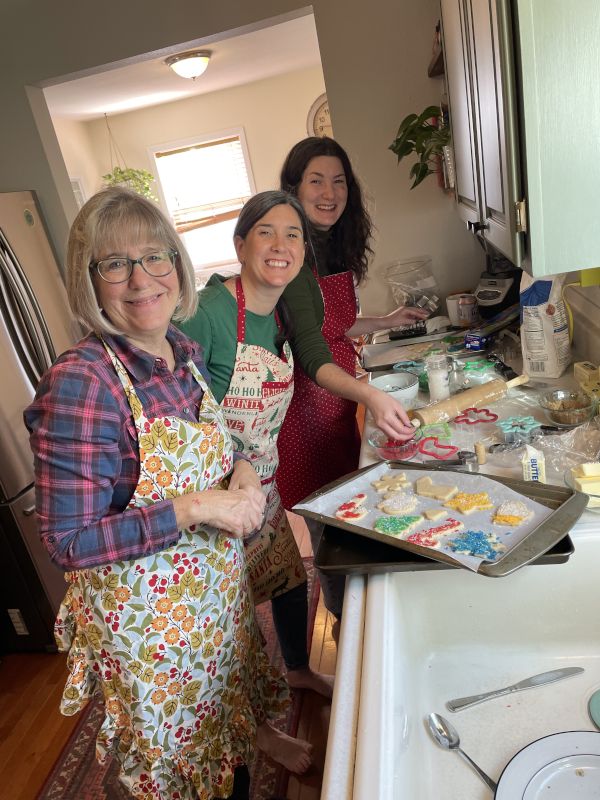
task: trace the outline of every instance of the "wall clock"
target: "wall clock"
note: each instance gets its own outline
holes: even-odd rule
[[[310,109],[307,118],[307,129],[309,136],[326,136],[333,137],[328,101],[325,92],[315,100]]]

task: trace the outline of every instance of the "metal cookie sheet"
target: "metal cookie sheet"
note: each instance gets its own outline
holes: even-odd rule
[[[338,537],[344,529],[373,542],[374,555],[383,556],[390,546],[398,549],[398,561],[415,562],[415,555],[434,560],[438,567],[444,565],[467,568],[490,577],[499,577],[509,574],[539,558],[553,548],[559,562],[561,553],[567,557],[570,551],[570,540],[558,547],[585,509],[586,496],[566,488],[508,478],[484,476],[462,472],[458,469],[440,469],[440,463],[433,470],[427,465],[389,461],[366,467],[329,484],[292,509],[300,515],[321,521],[337,529]],[[498,527],[490,523],[492,511],[466,515],[448,509],[449,515],[463,522],[466,529],[481,528],[504,534],[501,538],[508,548],[493,561],[486,561],[472,557],[452,555],[444,551],[420,546],[373,530],[372,525],[376,517],[385,514],[374,507],[382,496],[376,493],[370,482],[392,470],[406,471],[408,479],[413,479],[412,472],[428,472],[434,483],[457,484],[460,491],[481,491],[486,482],[492,485],[490,497],[497,503],[516,494],[531,501],[528,505],[537,512],[528,527],[514,528],[508,536],[506,526]],[[359,492],[365,492],[369,496],[365,505],[376,510],[361,522],[353,523],[340,520],[334,516],[337,506]],[[330,571],[337,571],[330,557],[326,563]],[[487,514],[487,524],[481,523],[481,513]],[[437,501],[430,501],[428,507],[440,505]],[[386,545],[385,552],[376,542]],[[358,571],[354,566],[350,571]]]

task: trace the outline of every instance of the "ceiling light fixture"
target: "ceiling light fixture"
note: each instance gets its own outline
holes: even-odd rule
[[[165,64],[172,68],[179,76],[190,79],[194,79],[203,74],[207,67],[211,55],[211,51],[205,50],[196,50],[175,55],[170,57],[165,60]]]

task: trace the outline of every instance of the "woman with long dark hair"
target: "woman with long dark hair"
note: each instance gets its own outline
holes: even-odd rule
[[[281,172],[281,188],[298,197],[309,219],[312,244],[300,273],[284,292],[294,328],[291,343],[295,359],[294,396],[278,440],[280,460],[277,481],[284,505],[288,509],[318,488],[358,467],[360,439],[356,418],[357,402],[369,408],[376,425],[393,439],[409,438],[414,431],[402,406],[387,394],[356,378],[356,352],[352,338],[371,332],[411,323],[427,316],[419,309],[402,306],[386,316],[376,317],[357,316],[356,288],[366,276],[371,249],[372,222],[365,206],[361,189],[346,152],[335,140],[327,137],[309,137],[297,143],[288,154]],[[327,608],[338,617],[341,613],[343,579],[320,575]],[[322,533],[322,524],[308,521],[315,553]]]

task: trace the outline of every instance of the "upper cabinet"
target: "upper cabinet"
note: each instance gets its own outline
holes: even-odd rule
[[[600,232],[595,205],[600,179],[600,94],[600,2],[594,0],[476,0],[441,0],[445,61],[456,168],[456,190],[459,212],[471,229],[517,265],[538,276],[595,267],[600,265]]]

